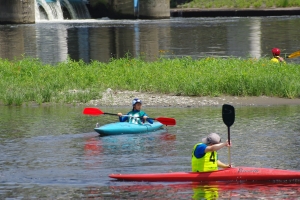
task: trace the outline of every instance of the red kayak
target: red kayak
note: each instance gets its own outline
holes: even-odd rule
[[[300,171],[285,170],[277,169],[265,168],[243,167],[233,167],[235,168],[230,168],[216,171],[212,172],[203,172],[199,173],[195,172],[175,172],[165,173],[143,174],[112,174],[108,176],[119,180],[134,181],[147,181],[152,182],[156,181],[163,182],[173,182],[188,181],[192,182],[211,181],[259,181],[282,180],[289,180],[300,181]]]

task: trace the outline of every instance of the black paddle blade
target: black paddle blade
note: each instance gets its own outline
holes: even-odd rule
[[[227,126],[228,127],[229,127],[234,123],[235,119],[235,110],[233,106],[228,104],[224,104],[222,107],[222,115],[223,121]]]

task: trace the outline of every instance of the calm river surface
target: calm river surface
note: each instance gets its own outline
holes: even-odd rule
[[[177,118],[177,126],[151,133],[131,135],[122,135],[99,137],[93,129],[96,123],[104,124],[117,121],[115,116],[106,116],[92,117],[81,114],[84,107],[72,106],[44,106],[36,107],[32,106],[14,107],[1,106],[0,127],[0,199],[155,199],[198,199],[202,197],[217,196],[221,199],[299,199],[300,193],[300,182],[236,183],[166,183],[130,182],[114,181],[107,176],[112,173],[149,173],[175,171],[190,171],[191,150],[194,145],[210,132],[218,132],[225,141],[227,137],[227,128],[223,123],[221,116],[221,106],[216,106],[197,108],[143,108],[152,117],[165,116]],[[236,119],[234,124],[231,128],[231,138],[233,146],[231,150],[231,159],[235,166],[248,166],[300,170],[300,106],[294,105],[287,106],[242,106],[236,107]],[[102,111],[114,113],[128,111],[128,108],[102,107]],[[222,149],[219,156],[222,161],[228,162],[228,149]]]
[[[247,18],[231,17],[207,18],[174,18],[163,20],[117,20],[101,19],[97,20],[41,21],[32,25],[0,25],[0,57],[9,59],[20,58],[25,55],[30,57],[39,58],[45,63],[55,63],[65,61],[68,56],[72,59],[77,60],[81,59],[88,63],[91,60],[98,60],[103,62],[107,62],[113,57],[118,58],[126,56],[126,54],[136,57],[140,56],[149,61],[155,60],[160,57],[175,57],[190,56],[196,59],[209,56],[226,57],[231,56],[245,58],[251,57],[258,58],[264,57],[271,58],[271,50],[274,46],[280,48],[283,56],[299,50],[300,46],[300,16],[286,16],[284,17],[251,17]],[[293,62],[300,63],[300,58],[288,60],[288,62]]]

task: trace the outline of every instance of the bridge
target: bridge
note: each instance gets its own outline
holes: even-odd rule
[[[114,19],[133,19],[137,18],[142,19],[157,19],[170,18],[170,0],[0,0],[0,24],[27,24],[34,23],[39,20],[53,20],[76,19],[86,19],[103,17],[105,16]]]

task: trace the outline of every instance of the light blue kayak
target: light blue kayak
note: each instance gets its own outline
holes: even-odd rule
[[[97,127],[93,129],[101,135],[109,135],[128,134],[133,134],[150,132],[155,131],[159,129],[163,126],[163,124],[159,122],[154,122],[153,124],[147,123],[140,125],[142,124],[134,124],[126,122],[115,122],[117,123],[112,123]]]

